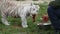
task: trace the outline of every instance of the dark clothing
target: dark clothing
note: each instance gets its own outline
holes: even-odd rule
[[[60,33],[60,8],[58,9],[56,9],[51,6],[49,6],[48,9],[48,15],[52,24],[56,31],[55,34],[58,32]]]
[[[50,20],[52,23],[52,24],[56,30],[60,30],[60,9],[55,9],[51,6],[49,6],[48,9],[48,15],[50,19]]]
[[[60,0],[54,0],[56,1],[51,1],[49,4],[49,6],[47,10],[48,11],[48,15],[50,19],[50,20],[52,23],[52,24],[56,30],[60,30],[60,3],[59,5]]]
[[[60,34],[60,0],[54,0],[56,1],[52,1],[49,3],[48,10],[47,8],[48,15],[52,24],[55,29],[55,34],[57,34],[58,31],[59,33]]]

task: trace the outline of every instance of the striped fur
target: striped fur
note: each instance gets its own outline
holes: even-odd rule
[[[22,25],[24,28],[29,26],[27,24],[27,19],[26,18],[31,15],[35,14],[36,16],[37,12],[37,11],[39,8],[40,7],[33,4],[29,3],[31,4],[25,4],[23,5],[19,3],[21,2],[13,1],[6,1],[5,4],[4,3],[1,7],[1,11],[2,21],[5,25],[10,25],[7,19],[7,16],[11,16],[15,18],[17,17],[21,17],[22,23]]]

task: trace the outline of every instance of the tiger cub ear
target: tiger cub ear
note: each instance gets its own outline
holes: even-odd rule
[[[37,6],[35,7],[39,9],[41,7],[39,5],[35,5]]]
[[[31,3],[31,6],[35,4],[33,3]]]

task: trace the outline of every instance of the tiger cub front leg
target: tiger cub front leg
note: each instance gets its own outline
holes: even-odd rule
[[[0,15],[2,16],[1,21],[2,19],[2,23],[6,25],[10,25],[8,21],[7,22],[7,18],[5,14]]]
[[[21,17],[22,22],[22,26],[23,28],[27,28],[28,27],[26,17],[24,16]]]

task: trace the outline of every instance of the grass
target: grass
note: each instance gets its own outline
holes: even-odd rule
[[[48,34],[48,32],[53,32],[53,30],[48,30],[40,29],[37,27],[37,23],[39,23],[41,21],[40,18],[43,14],[47,13],[47,5],[43,4],[40,4],[40,9],[36,18],[36,23],[33,23],[31,17],[30,17],[26,20],[28,20],[28,26],[30,27],[26,28],[22,28],[21,25],[21,19],[20,18],[16,18],[8,17],[8,21],[12,22],[11,23],[11,25],[9,26],[7,26],[3,24],[1,24],[1,19],[0,22],[0,34],[39,34],[43,32],[45,32],[42,34]],[[0,16],[0,18],[1,18],[1,17]]]

